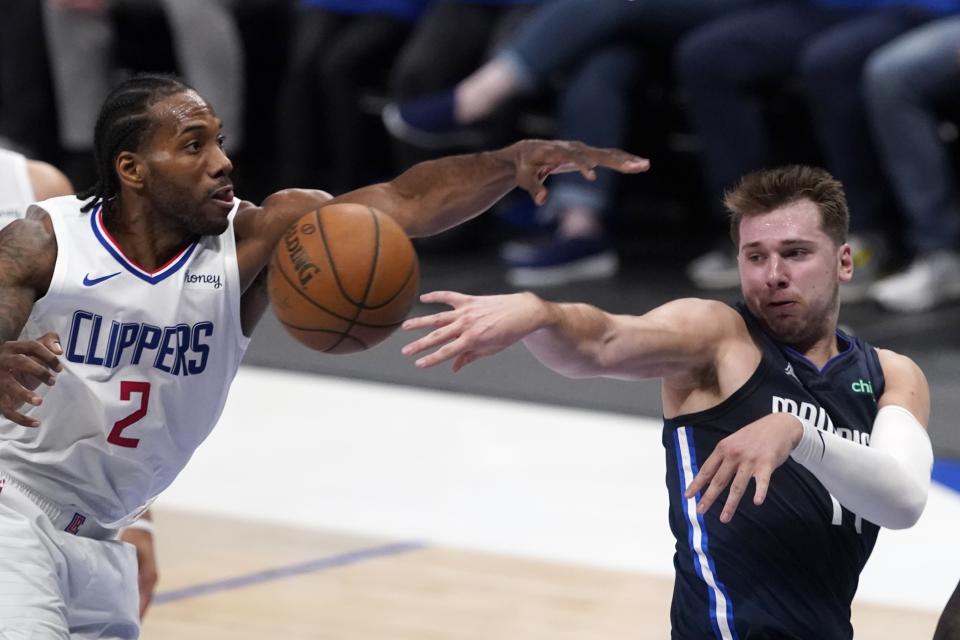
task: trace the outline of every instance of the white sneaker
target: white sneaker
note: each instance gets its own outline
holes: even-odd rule
[[[930,309],[939,304],[951,300],[960,299],[960,253],[941,251],[914,260],[908,268],[902,272],[876,282],[868,291],[868,296],[888,310],[900,312],[917,312]]]
[[[737,262],[732,250],[724,249],[714,249],[700,256],[689,263],[686,268],[686,274],[697,287],[710,290],[734,288],[738,286],[740,282]]]

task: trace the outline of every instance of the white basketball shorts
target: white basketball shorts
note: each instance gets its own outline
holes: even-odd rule
[[[48,515],[20,489],[6,481],[0,490],[0,640],[136,639],[139,635],[137,560],[133,546],[117,540],[98,540],[57,530]]]

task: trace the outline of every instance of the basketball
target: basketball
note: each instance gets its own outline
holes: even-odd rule
[[[288,229],[274,250],[268,273],[268,291],[273,310],[287,331],[302,344],[322,352],[339,354],[363,351],[386,339],[405,319],[417,294],[419,283],[419,265],[412,243],[399,225],[390,217],[364,205],[344,203],[326,206],[306,214]]]

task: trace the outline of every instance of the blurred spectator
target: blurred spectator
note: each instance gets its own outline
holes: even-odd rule
[[[566,73],[558,105],[558,138],[581,140],[595,146],[624,147],[631,121],[630,93],[640,82],[640,52],[662,57],[684,31],[727,10],[748,4],[748,0],[689,0],[624,2],[620,0],[558,0],[546,3],[529,17],[489,61],[451,88],[400,103],[385,110],[385,120],[392,133],[412,143],[436,147],[456,140],[459,131],[487,118],[515,96],[540,91],[560,72]],[[590,183],[578,174],[566,174],[553,179],[551,201],[541,217],[556,221],[557,231],[546,243],[527,245],[509,244],[503,253],[510,283],[520,287],[541,286],[614,275],[618,259],[601,216],[611,203],[616,185],[613,173],[600,171],[596,182]]]
[[[939,108],[946,102],[956,106],[960,95],[960,15],[940,20],[910,32],[875,52],[869,59],[865,73],[866,99],[882,161],[907,221],[906,238],[914,259],[904,272],[879,281],[869,291],[870,296],[886,308],[898,311],[921,311],[947,300],[960,298],[960,195],[952,159],[940,134]]]
[[[372,87],[385,87],[387,80],[384,61],[393,59],[409,34],[412,24],[430,0],[301,0],[292,19],[288,65],[280,96],[278,134],[280,183],[320,187],[336,193],[352,189],[370,178],[364,174],[364,151],[370,148],[360,108],[361,92]]]
[[[4,0],[0,22],[0,144],[17,149],[33,157],[50,158],[56,154],[58,142],[49,66],[44,40],[43,0]]]
[[[413,33],[400,52],[391,73],[390,90],[392,98],[400,101],[429,94],[449,87],[464,77],[490,55],[539,4],[542,0],[436,0],[427,10],[415,27]],[[401,148],[401,165],[406,165],[433,155]],[[467,135],[447,142],[457,144],[475,144],[481,141],[477,137]]]
[[[773,0],[699,28],[684,39],[678,53],[678,75],[688,102],[692,124],[703,145],[703,160],[708,188],[717,195],[733,186],[738,176],[770,164],[774,155],[764,118],[764,97],[771,88],[780,91],[797,82],[809,108],[825,165],[845,186],[851,212],[851,241],[857,268],[853,282],[841,289],[846,300],[863,295],[879,267],[884,251],[882,223],[892,218],[882,173],[873,148],[860,86],[863,66],[868,55],[879,46],[955,5],[956,0],[802,0]],[[717,249],[693,261],[687,271],[697,285],[706,288],[733,287],[737,282],[736,260],[728,249]],[[716,216],[719,231],[722,216]]]
[[[14,220],[24,216],[29,205],[34,202],[52,197],[72,194],[74,190],[70,182],[63,173],[48,163],[28,159],[19,153],[0,147],[0,229]]]
[[[112,0],[46,0],[46,31],[59,118],[61,143],[67,154],[63,167],[75,181],[85,183],[93,177],[90,155],[93,145],[93,135],[98,109],[116,79],[113,55],[116,35],[110,15]],[[231,8],[232,0],[157,0],[162,8],[171,28],[178,65],[183,76],[208,98],[224,122],[227,149],[234,151],[242,145],[243,63],[242,45]]]

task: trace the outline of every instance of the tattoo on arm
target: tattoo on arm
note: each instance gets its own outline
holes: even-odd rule
[[[47,223],[37,220],[17,220],[0,231],[0,342],[17,339],[28,317],[35,301],[45,294],[51,280],[56,259],[56,245],[55,238]]]

